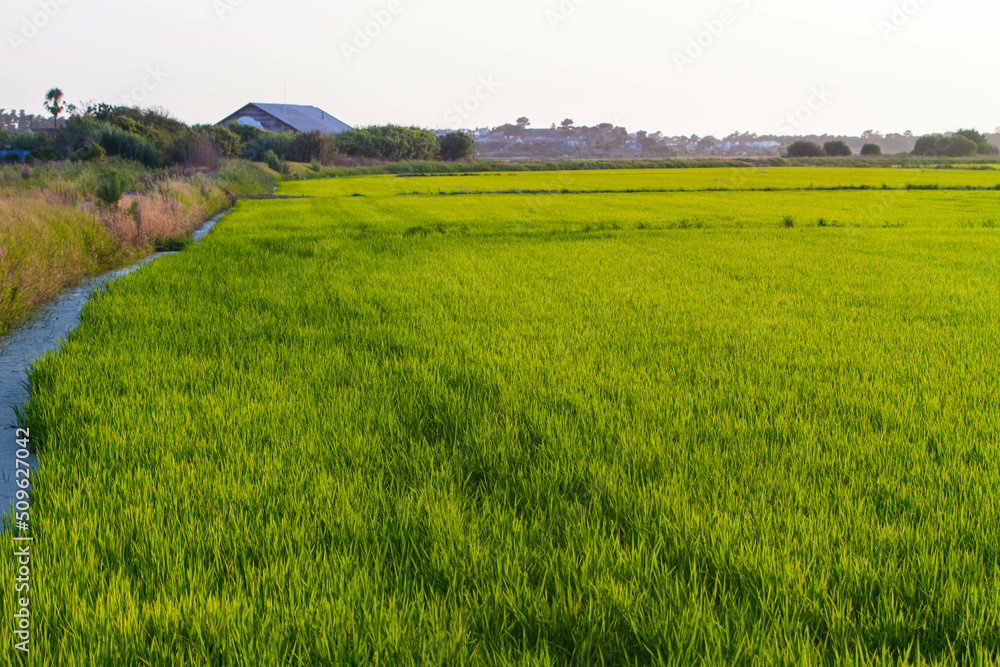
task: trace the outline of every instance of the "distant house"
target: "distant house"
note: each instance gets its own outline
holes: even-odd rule
[[[232,123],[248,124],[268,131],[281,133],[290,132],[301,132],[305,133],[318,131],[325,135],[338,134],[353,128],[335,117],[316,107],[312,106],[276,104],[250,103],[219,122],[218,125],[226,126]]]
[[[474,131],[467,129],[460,129],[456,130],[450,129],[437,129],[433,130],[430,130],[434,135],[440,138],[451,134],[458,133],[467,134],[465,135],[474,136]]]

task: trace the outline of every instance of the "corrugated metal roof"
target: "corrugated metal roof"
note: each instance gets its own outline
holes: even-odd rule
[[[324,134],[337,134],[352,129],[350,126],[315,106],[276,104],[252,103],[256,107],[282,121],[300,132],[308,132],[319,131]]]

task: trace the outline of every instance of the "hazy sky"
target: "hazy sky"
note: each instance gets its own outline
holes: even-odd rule
[[[165,107],[187,122],[216,122],[248,102],[283,102],[295,103],[316,105],[354,126],[396,122],[433,128],[495,126],[526,114],[538,128],[571,116],[579,125],[606,122],[670,134],[727,134],[737,129],[765,133],[859,133],[865,130],[931,132],[973,126],[988,132],[1000,125],[1000,48],[1000,2],[975,0],[725,0],[694,3],[669,0],[330,0],[170,0],[4,0],[0,106],[44,113],[41,102],[48,87],[61,86],[69,101],[113,101]]]

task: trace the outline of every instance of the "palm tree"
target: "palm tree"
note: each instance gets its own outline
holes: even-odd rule
[[[44,105],[47,110],[54,116],[55,129],[58,129],[58,118],[64,109],[65,108],[62,102],[64,95],[62,91],[58,88],[52,88],[46,95],[46,101]]]

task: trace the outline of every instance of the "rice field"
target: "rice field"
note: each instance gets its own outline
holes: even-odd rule
[[[980,190],[796,191],[801,174],[768,174],[787,191],[397,196],[417,180],[375,176],[284,184],[279,192],[311,199],[239,202],[203,242],[102,289],[60,351],[36,364],[25,419],[39,452],[33,486],[33,665],[995,665],[1000,660],[1000,193]],[[581,190],[630,190],[627,172],[574,173]],[[2,538],[3,617],[14,615],[10,534]],[[442,177],[448,183],[532,178],[533,190],[561,174]],[[816,181],[888,180],[902,170],[814,176]],[[712,174],[633,174],[636,182],[693,182]],[[0,630],[4,651],[16,663],[9,622]],[[963,173],[963,185],[989,185],[984,172]]]
[[[588,171],[555,171],[451,174],[447,175],[395,175],[335,178],[317,182],[288,183],[284,188],[287,194],[359,194],[370,195],[403,194],[456,194],[522,191],[584,192],[662,190],[761,190],[955,188],[1000,189],[1000,168],[977,164],[974,168],[840,168],[828,167],[655,169]]]

